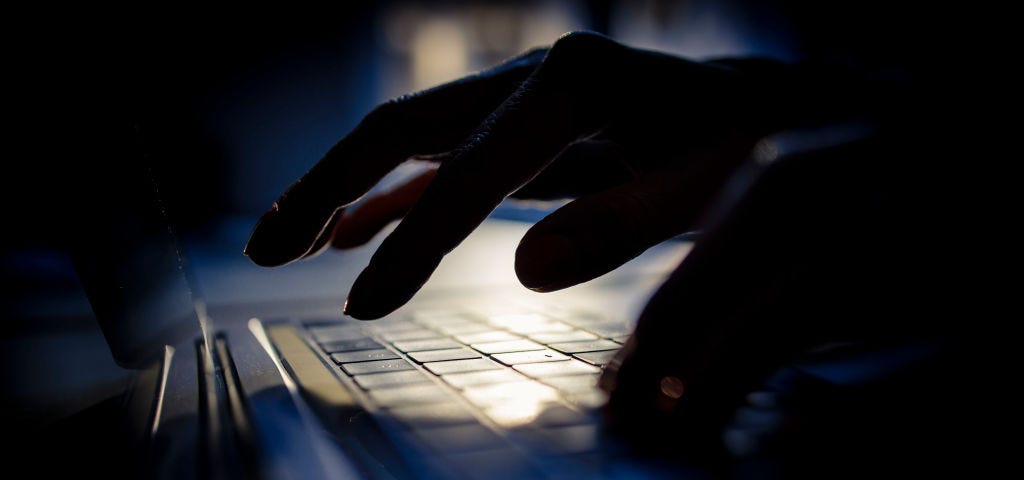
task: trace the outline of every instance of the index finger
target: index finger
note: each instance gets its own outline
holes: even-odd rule
[[[346,313],[356,318],[369,319],[384,316],[408,301],[428,279],[443,257],[467,237],[505,197],[529,181],[569,143],[599,128],[603,122],[600,110],[600,99],[590,97],[607,77],[588,70],[608,63],[606,57],[623,47],[606,38],[593,34],[575,34],[556,43],[542,65],[481,126],[457,152],[453,158],[442,165],[433,181],[403,221],[381,245],[354,285],[346,304]]]
[[[469,134],[489,112],[515,91],[521,81],[532,72],[546,51],[538,48],[492,69],[416,94],[393,100],[376,108],[330,150],[320,162],[285,191],[256,225],[244,252],[255,263],[265,266],[281,265],[302,257],[309,251],[326,227],[335,211],[357,200],[399,163],[416,154],[435,153],[450,150]]]

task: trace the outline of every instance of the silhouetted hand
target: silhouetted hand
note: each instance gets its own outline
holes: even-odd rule
[[[765,138],[712,205],[694,249],[648,303],[630,340],[602,374],[601,386],[612,393],[609,409],[615,428],[649,439],[651,425],[677,434],[672,437],[701,452],[720,444],[712,442],[748,393],[756,390],[767,375],[812,350],[854,343],[880,349],[909,342],[932,341],[949,332],[947,323],[936,312],[954,304],[959,291],[946,280],[953,265],[936,261],[938,247],[931,238],[935,192],[925,187],[924,161],[914,141],[858,124],[848,124],[810,130],[790,131]]]
[[[900,156],[910,154],[904,143],[879,138],[870,122],[765,138],[773,132],[864,117],[878,104],[892,103],[884,90],[847,88],[846,81],[769,62],[738,60],[699,63],[623,46],[593,33],[565,35],[548,50],[536,50],[485,72],[382,105],[373,111],[263,215],[245,251],[256,264],[272,266],[309,256],[332,244],[342,248],[363,244],[393,219],[405,217],[379,248],[349,293],[345,313],[360,319],[380,318],[406,303],[427,280],[444,255],[456,247],[507,195],[530,198],[578,197],[529,229],[516,252],[516,271],[523,285],[538,291],[554,291],[601,276],[665,239],[699,228],[704,232],[694,250],[647,306],[633,338],[604,375],[603,385],[612,391],[611,413],[638,428],[667,419],[716,426],[765,374],[805,350],[825,342],[857,338],[894,339],[920,325],[910,321],[897,328],[868,314],[919,272],[909,266],[877,279],[885,262],[911,259],[900,221],[909,203],[894,198],[909,179]],[[392,169],[413,156],[437,166],[388,191],[378,193],[347,209]],[[887,233],[866,238],[855,234],[866,229]]]
[[[350,291],[345,312],[356,318],[378,318],[405,304],[430,276],[444,255],[456,247],[506,196],[552,197],[581,196],[534,226],[525,236],[516,254],[516,272],[526,287],[546,292],[574,285],[606,273],[655,244],[692,228],[711,196],[747,154],[756,139],[774,128],[762,86],[729,66],[696,63],[661,54],[628,48],[596,34],[577,33],[564,36],[549,50],[533,51],[491,70],[384,104],[373,111],[308,173],[293,185],[259,221],[245,251],[257,265],[280,265],[313,254],[330,243],[343,247],[362,243],[392,219],[406,216],[379,248]],[[366,199],[360,208],[345,210],[397,165],[413,156],[424,156],[440,166],[379,197]]]

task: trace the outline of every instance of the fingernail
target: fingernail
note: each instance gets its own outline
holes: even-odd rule
[[[568,279],[577,268],[577,263],[578,256],[573,248],[573,243],[565,236],[555,234],[541,236],[522,242],[516,252],[515,270],[521,283],[529,289],[537,291],[550,291],[572,285]]]

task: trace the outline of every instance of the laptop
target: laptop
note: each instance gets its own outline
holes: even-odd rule
[[[626,340],[647,297],[690,248],[687,242],[671,242],[653,249],[612,274],[586,285],[553,294],[536,294],[518,285],[512,272],[512,251],[529,224],[496,217],[524,215],[516,206],[504,206],[443,263],[431,281],[409,304],[383,319],[363,323],[341,313],[343,296],[376,245],[349,253],[338,253],[279,270],[262,270],[248,264],[239,252],[224,255],[202,245],[189,245],[190,258],[172,220],[174,208],[161,195],[161,183],[145,160],[151,155],[136,128],[127,126],[117,133],[133,166],[122,173],[115,202],[95,224],[95,234],[76,251],[75,263],[115,360],[139,372],[129,395],[131,423],[144,457],[143,476],[231,478],[621,478],[625,476],[677,476],[680,466],[658,467],[639,459],[602,430],[600,408],[607,398],[595,385],[602,368]]]

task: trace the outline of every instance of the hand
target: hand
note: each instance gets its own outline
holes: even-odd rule
[[[612,394],[607,410],[614,429],[652,441],[650,429],[674,433],[671,448],[705,456],[721,444],[721,430],[749,393],[756,390],[770,373],[823,345],[857,344],[862,349],[879,349],[916,342],[940,343],[969,333],[959,321],[944,322],[966,292],[956,281],[955,269],[934,238],[937,200],[945,195],[928,182],[927,173],[935,156],[922,154],[921,143],[906,129],[897,133],[850,124],[809,131],[790,131],[761,140],[750,162],[743,166],[714,204],[694,249],[648,303],[630,340],[602,374],[601,386]]]
[[[725,65],[696,63],[652,52],[628,48],[596,34],[574,33],[563,37],[549,49],[531,52],[488,71],[384,104],[373,111],[320,162],[286,192],[260,220],[245,251],[255,264],[273,266],[304,258],[333,243],[340,248],[362,243],[389,221],[404,215],[404,220],[381,245],[349,293],[345,313],[360,319],[378,318],[403,305],[425,283],[444,255],[456,247],[509,194],[533,197],[581,196],[529,229],[516,252],[516,271],[523,285],[542,292],[564,288],[606,273],[657,243],[693,228],[708,202],[761,136],[777,127],[762,84]],[[358,208],[348,209],[391,169],[415,155],[440,165],[389,192],[365,199]]]
[[[356,318],[378,318],[403,305],[424,284],[445,254],[452,250],[508,195],[530,198],[578,197],[529,229],[516,253],[516,272],[524,285],[539,292],[564,288],[602,275],[665,239],[699,227],[704,233],[695,249],[646,307],[634,336],[601,381],[612,393],[610,412],[622,425],[687,424],[679,431],[709,433],[770,370],[820,342],[866,339],[882,342],[932,329],[901,318],[913,303],[908,283],[923,291],[935,282],[920,282],[924,263],[913,221],[918,194],[913,173],[927,170],[906,160],[919,155],[906,140],[841,141],[830,149],[814,143],[831,135],[815,131],[805,152],[772,154],[779,141],[758,142],[767,134],[805,123],[816,124],[835,118],[860,117],[880,105],[898,105],[899,91],[857,88],[817,75],[745,61],[699,63],[623,46],[596,34],[578,33],[563,37],[548,50],[533,51],[493,69],[378,107],[283,196],[259,222],[245,251],[259,265],[278,265],[309,256],[331,245],[342,248],[363,244],[393,219],[405,218],[376,252],[350,292],[345,312]],[[394,167],[413,156],[436,165],[403,184],[354,203]],[[891,299],[904,310],[876,314]]]

